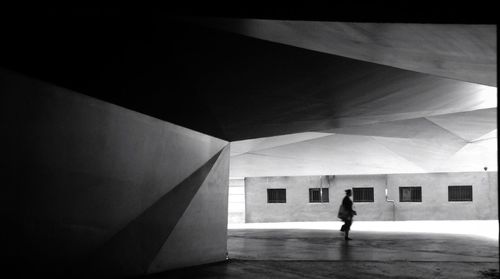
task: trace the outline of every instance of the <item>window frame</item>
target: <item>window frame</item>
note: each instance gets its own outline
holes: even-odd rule
[[[473,185],[449,185],[448,188],[448,202],[473,202]],[[465,188],[470,189],[470,201],[469,199],[465,200],[466,199],[458,200],[451,200],[451,194],[450,190],[451,188],[455,188],[456,189],[461,188]]]
[[[270,203],[274,204],[275,203],[286,203],[286,188],[267,188],[267,201],[268,205]],[[274,191],[278,192],[279,191],[283,191],[284,193],[284,199],[277,200],[271,200],[270,197],[271,197],[270,193],[272,192]]]
[[[420,186],[399,186],[399,202],[408,202],[421,203],[422,201],[422,187]],[[405,188],[408,189],[410,189],[410,200],[403,200],[403,191]],[[412,191],[415,189],[418,189],[420,193],[419,194],[420,199],[418,200],[413,200],[413,195]]]
[[[352,190],[353,202],[360,203],[374,203],[374,187],[352,187]],[[355,195],[356,190],[368,190],[366,189],[371,189],[371,200],[357,200],[355,199],[356,195],[356,193]]]
[[[313,204],[320,203],[329,203],[329,188],[327,187],[323,187],[321,188],[309,188],[309,203],[315,203]],[[315,201],[311,198],[313,198],[312,192],[313,194],[313,191],[319,191],[320,193],[320,200]],[[325,188],[326,190],[326,195],[325,192]],[[326,197],[326,201],[325,199]]]

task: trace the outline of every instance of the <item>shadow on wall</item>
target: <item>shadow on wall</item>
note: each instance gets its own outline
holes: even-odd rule
[[[225,260],[227,227],[227,190],[229,171],[229,154],[227,142],[42,82],[2,70],[0,76],[2,126],[9,131],[2,140],[7,151],[2,167],[2,178],[13,183],[10,187],[2,187],[2,200],[7,207],[9,227],[16,229],[10,237],[6,254],[17,272],[34,275],[67,276],[66,271],[73,269],[73,275],[95,271],[100,275],[113,276],[131,276],[186,266]],[[184,243],[184,249],[173,249],[174,243]]]

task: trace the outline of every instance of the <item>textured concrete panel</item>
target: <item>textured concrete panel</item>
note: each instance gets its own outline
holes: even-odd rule
[[[414,119],[402,120],[377,123],[366,125],[347,127],[330,130],[330,132],[337,134],[359,135],[383,137],[400,138],[429,139],[432,138],[440,139],[444,141],[451,139],[452,140],[460,136],[458,136],[447,130],[424,118],[416,118]],[[489,118],[490,122],[495,119]]]
[[[2,162],[9,165],[9,172],[15,180],[9,191],[1,195],[10,198],[6,203],[14,209],[12,217],[21,239],[13,254],[18,255],[18,262],[31,265],[36,272],[55,274],[60,273],[70,266],[78,267],[83,260],[174,187],[200,167],[225,146],[227,142],[58,87],[36,80],[19,76],[3,70],[0,76],[0,88],[5,97],[2,106],[2,123],[11,130],[7,135],[7,155]]]
[[[141,275],[147,273],[148,267],[163,244],[169,236],[193,198],[209,174],[220,155],[220,151],[200,168],[173,189],[163,196],[154,204],[107,242],[90,257],[90,264],[87,271],[94,276],[107,277],[116,277]],[[220,212],[215,212],[213,219],[221,218]],[[190,264],[201,263],[194,258]],[[199,222],[200,220],[193,217],[193,222]],[[196,242],[197,246],[203,241]]]
[[[28,193],[26,203],[39,211],[52,211],[45,216],[61,216],[57,218],[73,220],[81,225],[102,228],[115,232],[202,165],[219,150],[224,146],[225,142],[205,135],[60,88],[33,80],[11,75],[4,77],[2,87],[12,93],[18,101],[20,108],[16,109],[10,119],[18,124],[20,130],[16,139],[16,146],[20,153],[16,157],[25,158],[19,163],[25,166],[18,169],[23,179],[38,180],[30,172],[50,173],[50,187],[40,187],[32,183],[25,183],[30,189],[22,189]],[[69,176],[75,176],[75,189],[72,195],[59,194],[60,190],[54,188],[67,188]],[[66,204],[73,204],[82,211],[65,211]],[[39,196],[51,196],[49,207],[46,203],[50,199],[38,199]],[[90,203],[85,199],[90,196],[94,197]],[[85,182],[86,176],[90,180]]]
[[[170,269],[225,260],[226,255],[227,233],[227,204],[229,176],[229,145],[221,153],[218,159],[195,195],[190,202],[186,210],[178,221],[175,227],[169,237],[164,243],[155,258],[149,266],[148,272],[153,273]]]
[[[274,176],[278,175],[289,176],[333,173],[338,174],[366,174],[412,172],[426,172],[422,167],[386,147],[373,137],[337,134],[310,140],[244,154],[232,157],[231,176]]]
[[[436,172],[441,172],[450,170],[457,171],[483,171],[483,167],[488,167],[488,171],[498,171],[498,154],[497,150],[498,146],[498,141],[496,137],[479,141],[468,144],[458,151],[446,161],[442,162],[440,166],[436,167]]]
[[[215,19],[207,22],[218,28],[257,38],[313,50],[381,64],[445,77],[489,85],[496,86],[496,25],[461,25],[366,23],[295,21],[255,19]]]
[[[431,117],[421,117],[413,119],[380,122],[368,117],[361,121],[375,121],[371,124],[347,126],[342,128],[326,130],[335,134],[322,137],[273,146],[266,145],[265,138],[235,142],[238,143],[252,143],[252,150],[232,156],[231,176],[271,176],[318,175],[331,173],[342,174],[367,174],[402,173],[477,171],[481,169],[480,165],[488,166],[490,170],[497,170],[496,125],[496,108],[491,108],[458,113],[444,114]]]
[[[490,109],[485,109],[466,112],[442,115],[426,117],[431,121],[464,139],[468,141],[473,141],[497,128],[497,108],[492,108]]]
[[[141,112],[231,141],[285,135],[293,133],[316,132],[347,126],[416,118],[496,107],[496,87],[406,69],[369,62],[356,55],[350,58],[338,53],[332,54],[284,44],[277,39],[269,41],[188,23],[182,20],[166,17],[161,19],[162,28],[156,28],[157,22],[142,21],[150,27],[148,36],[143,37],[141,32],[128,36],[109,37],[103,25],[97,24],[94,18],[83,17],[75,19],[82,24],[79,28],[92,32],[68,32],[61,34],[59,28],[47,28],[49,17],[37,22],[25,31],[19,40],[10,40],[2,60],[8,67]],[[340,32],[317,38],[329,42],[333,48],[342,42],[351,42],[347,50],[362,50],[407,65],[427,61],[440,69],[457,62],[450,72],[470,72],[462,66],[482,66],[486,59],[496,65],[496,39],[494,26],[379,24],[330,23]],[[287,34],[290,39],[309,41],[327,28],[322,22],[297,22],[291,23],[295,31]],[[118,39],[113,50],[116,60],[110,59],[96,48],[87,48],[83,45],[65,43],[71,37],[76,41],[86,39],[94,46]],[[33,38],[52,34],[54,40],[45,40],[46,44],[30,49]],[[404,50],[418,55],[409,61],[395,54]],[[495,76],[496,68],[481,69],[481,76]],[[67,62],[72,53],[78,53],[79,64]],[[270,26],[283,25],[284,21],[265,21]],[[257,22],[250,19],[241,21],[251,26]],[[89,35],[101,33],[102,39]],[[60,21],[50,22],[60,28]],[[238,28],[235,24],[225,28]],[[277,37],[283,35],[270,32]],[[342,40],[344,35],[351,39]],[[68,31],[73,26],[68,23]]]
[[[473,142],[492,139],[495,138],[497,138],[498,132],[498,131],[496,128],[490,132],[485,134],[480,137],[473,140]]]
[[[253,139],[238,141],[231,142],[231,156],[239,155],[245,153],[254,152],[259,150],[266,149],[309,140],[317,138],[332,135],[329,133],[315,133],[309,132],[307,133],[302,133],[270,137]]]
[[[434,172],[438,169],[465,146],[468,144],[465,141],[457,137],[452,137],[445,140],[439,138],[417,139],[409,139],[387,138],[378,137],[374,139],[383,146],[416,165],[420,167],[427,172]],[[471,154],[471,157],[477,157],[478,154]],[[448,171],[455,171],[456,169],[449,168]]]

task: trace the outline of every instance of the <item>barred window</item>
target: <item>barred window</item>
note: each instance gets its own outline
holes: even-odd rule
[[[448,186],[448,201],[472,201],[472,185],[454,185],[452,186]]]
[[[359,188],[353,188],[353,201],[356,202],[374,202],[374,188],[372,187],[361,187]]]
[[[286,203],[286,189],[267,189],[267,193],[268,203]]]
[[[321,202],[329,202],[329,189],[327,188],[310,188],[309,191],[309,201],[310,203]]]
[[[422,201],[421,192],[422,194],[421,187],[419,186],[413,186],[409,187],[399,187],[399,190],[400,202],[420,202]]]

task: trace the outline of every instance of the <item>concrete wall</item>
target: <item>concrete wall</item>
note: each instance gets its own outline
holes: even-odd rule
[[[470,172],[468,173],[437,173],[415,174],[364,175],[318,176],[272,177],[246,177],[245,183],[246,222],[331,221],[338,220],[336,216],[342,199],[345,195],[344,189],[356,187],[374,187],[374,202],[355,202],[355,208],[358,214],[354,220],[372,220],[376,221],[399,220],[475,220],[498,219],[498,172]],[[473,202],[448,202],[448,185],[473,185]],[[422,186],[422,202],[415,203],[405,202],[399,202],[399,186]],[[329,203],[309,203],[309,188],[318,188],[329,187]],[[287,188],[287,203],[267,203],[267,188]],[[387,184],[389,199],[395,200],[395,205],[385,201],[385,190]]]
[[[443,173],[392,175],[388,175],[389,195],[396,200],[396,218],[399,220],[425,220],[429,219],[438,220],[475,220],[498,219],[498,195],[497,172],[470,172],[468,173]],[[448,202],[448,185],[473,185],[473,202]],[[406,185],[410,186],[415,185],[422,187],[422,203],[408,203],[410,202],[399,203],[399,194],[397,185]]]
[[[229,183],[228,206],[228,223],[230,224],[245,223],[245,189],[244,187],[245,183],[244,178],[230,178]]]
[[[10,236],[18,241],[9,241],[11,253],[5,252],[18,268],[19,272],[49,273],[53,275],[101,275],[107,277],[127,277],[179,267],[225,260],[227,229],[227,194],[229,171],[229,148],[227,142],[107,103],[7,71],[0,70],[1,113],[3,134],[2,179],[11,183],[3,185],[1,196],[10,228],[17,228]]]

